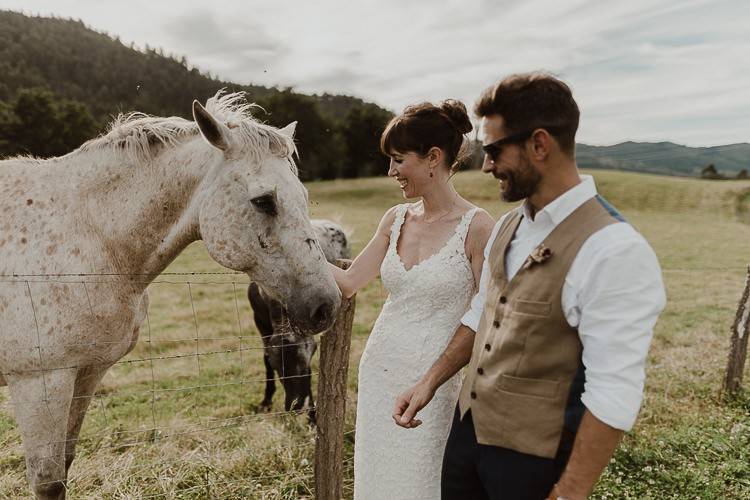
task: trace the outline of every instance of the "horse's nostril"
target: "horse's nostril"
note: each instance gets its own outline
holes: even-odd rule
[[[333,306],[329,303],[325,303],[319,306],[313,313],[311,319],[314,325],[318,326],[322,326],[328,324],[332,317],[333,313]]]

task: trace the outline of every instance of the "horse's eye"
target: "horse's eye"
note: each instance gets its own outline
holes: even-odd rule
[[[266,214],[274,216],[277,215],[277,209],[275,200],[272,195],[263,195],[258,197],[251,200],[251,202],[257,209]]]

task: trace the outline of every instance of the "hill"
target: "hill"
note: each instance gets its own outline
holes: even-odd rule
[[[13,11],[0,11],[0,100],[9,101],[20,88],[44,87],[63,97],[85,103],[96,120],[106,120],[114,112],[136,110],[160,116],[188,116],[190,101],[195,98],[205,100],[221,88],[246,91],[251,100],[260,100],[279,93],[280,89],[254,85],[244,85],[219,79],[190,65],[186,58],[165,54],[162,49],[146,47],[144,51],[123,44],[118,37],[98,32],[75,20],[45,17],[30,17]],[[326,117],[335,120],[342,120],[351,109],[365,104],[363,100],[349,96],[325,94],[313,97]]]
[[[669,142],[650,143],[642,142],[625,142],[610,146],[591,146],[583,144],[577,144],[577,160],[580,167],[587,168],[601,168],[634,171],[669,175],[688,176],[699,176],[702,168],[713,163],[718,171],[734,178],[741,170],[750,170],[750,144],[745,143],[708,147],[690,147]]]
[[[147,47],[143,50],[123,44],[118,37],[96,31],[75,20],[46,17],[32,17],[10,11],[0,11],[0,156],[23,153],[44,156],[64,154],[103,129],[112,116],[121,112],[138,111],[159,116],[179,116],[190,118],[190,104],[194,98],[204,101],[221,89],[246,92],[249,100],[260,104],[268,113],[256,112],[257,118],[276,126],[283,126],[294,120],[298,120],[297,135],[301,176],[305,179],[371,175],[385,171],[385,163],[378,151],[377,137],[391,115],[389,111],[355,97],[328,94],[308,96],[286,89],[240,84],[219,79],[190,65],[185,57],[165,54],[162,49]],[[72,121],[83,125],[64,133],[66,140],[58,140],[59,130]]]
[[[258,117],[278,127],[298,119],[298,144],[301,157],[301,176],[308,179],[377,175],[385,172],[386,163],[378,151],[377,139],[384,124],[392,116],[389,111],[351,96],[327,94],[309,96],[283,89],[225,81],[190,65],[185,57],[165,54],[162,49],[147,47],[143,50],[123,44],[118,37],[96,31],[75,20],[46,17],[30,17],[13,11],[0,11],[0,156],[24,153],[45,156],[64,154],[103,129],[112,114],[136,110],[155,115],[189,117],[191,99],[205,100],[221,88],[244,91],[271,114]],[[714,164],[718,172],[732,178],[744,169],[750,169],[750,144],[745,143],[703,148],[694,148],[667,142],[654,143],[626,142],[610,146],[577,145],[578,164],[584,168],[602,168],[683,176],[697,176],[705,165]],[[481,154],[476,154],[472,161],[474,167],[481,165]],[[52,93],[39,95],[39,89]],[[46,122],[46,130],[38,130]]]

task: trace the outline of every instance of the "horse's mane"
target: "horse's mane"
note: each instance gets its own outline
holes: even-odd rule
[[[110,124],[106,133],[83,144],[78,151],[118,150],[133,161],[139,163],[145,163],[154,157],[155,152],[161,147],[177,145],[185,139],[196,135],[200,132],[196,123],[179,117],[157,117],[138,112],[133,112],[118,115]],[[228,93],[221,90],[206,101],[206,108],[216,120],[222,122],[235,132],[234,137],[242,141],[254,160],[259,161],[264,156],[288,157],[296,153],[296,148],[292,139],[281,133],[276,128],[257,121],[249,112],[258,105],[246,102],[244,92]]]

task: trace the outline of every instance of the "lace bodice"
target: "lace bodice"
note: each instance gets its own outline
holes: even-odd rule
[[[477,209],[469,210],[458,223],[453,234],[443,247],[434,254],[407,270],[404,265],[397,251],[397,246],[407,209],[409,204],[402,204],[397,209],[391,231],[389,247],[381,266],[381,277],[383,284],[389,295],[383,307],[380,320],[397,324],[418,325],[425,321],[424,326],[436,330],[442,330],[450,325],[454,327],[467,308],[474,291],[474,280],[469,261],[465,253],[465,241],[471,221]]]
[[[407,270],[397,252],[397,245],[408,204],[398,206],[391,230],[389,246],[381,266],[381,279],[389,294],[371,333],[360,362],[355,447],[355,500],[389,499],[439,499],[440,471],[443,449],[460,389],[460,378],[457,374],[440,388],[431,402],[419,415],[424,424],[415,429],[403,429],[396,426],[391,417],[396,396],[419,380],[445,349],[469,304],[474,292],[475,285],[469,261],[465,253],[465,241],[475,208],[464,214],[448,241],[436,253]]]

